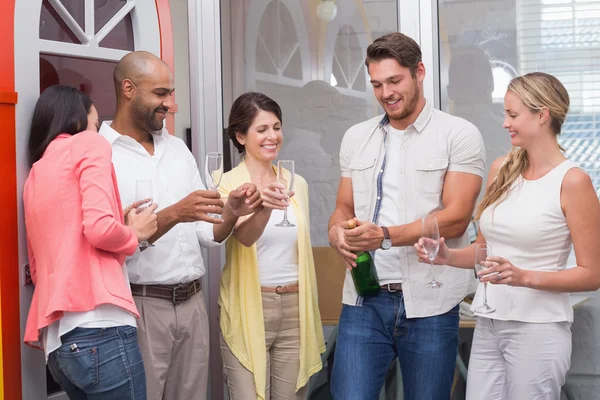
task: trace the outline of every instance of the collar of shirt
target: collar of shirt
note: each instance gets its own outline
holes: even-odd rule
[[[409,130],[411,126],[419,133],[423,130],[429,121],[432,115],[433,111],[433,107],[431,103],[425,100],[425,106],[421,111],[415,122],[407,127],[406,130]],[[378,124],[378,127],[384,129],[384,131],[387,135],[387,127],[390,123],[386,113],[382,118]]]
[[[121,134],[111,127],[112,121],[105,121],[101,126],[99,133],[108,140],[111,145],[114,146],[116,142],[123,146],[128,147],[132,150],[141,154],[152,158],[156,164],[159,162],[163,154],[166,143],[165,142],[169,140],[170,136],[167,130],[164,128],[159,132],[151,133],[154,144],[154,154],[150,155],[147,151],[141,144],[131,137],[127,135]]]

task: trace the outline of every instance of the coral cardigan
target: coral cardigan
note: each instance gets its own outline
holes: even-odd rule
[[[138,240],[133,230],[125,225],[115,172],[111,162],[112,149],[108,141],[95,132],[86,131],[75,135],[62,134],[52,141],[41,159],[35,163],[25,184],[23,196],[30,268],[35,289],[29,312],[24,338],[25,343],[39,348],[41,329],[60,319],[64,311],[73,312],[89,311],[101,304],[113,304],[139,316],[130,291],[122,272],[122,266],[126,256],[134,253],[138,245]]]

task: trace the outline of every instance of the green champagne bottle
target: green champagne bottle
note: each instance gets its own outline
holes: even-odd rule
[[[380,286],[377,273],[375,266],[374,261],[369,252],[357,252],[356,266],[351,272],[353,280],[357,293],[361,296],[372,296],[378,293]]]

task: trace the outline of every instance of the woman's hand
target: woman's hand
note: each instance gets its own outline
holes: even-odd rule
[[[445,243],[445,239],[440,237],[439,242],[439,249],[437,257],[432,261],[433,264],[438,265],[450,265],[450,261],[451,255],[450,250]],[[418,258],[419,262],[430,264],[430,261],[424,246],[428,241],[432,241],[432,239],[421,237],[413,246],[416,251]]]
[[[495,284],[505,284],[511,286],[518,286],[525,287],[529,286],[530,278],[530,271],[520,269],[514,266],[511,262],[504,258],[495,256],[487,257],[487,261],[493,265],[481,271],[477,274],[480,278],[481,282],[487,282]]]
[[[131,208],[126,219],[128,226],[132,227],[139,241],[147,240],[155,234],[157,230],[157,217],[154,212],[158,205],[154,203],[142,211],[140,211],[136,208]]]
[[[134,209],[136,209],[146,203],[150,202],[152,200],[149,198],[141,200],[135,202],[124,209],[123,212],[124,217],[125,225],[129,226],[131,225],[128,220],[129,220],[129,216],[130,212]]]
[[[289,206],[289,198],[293,196],[295,192],[291,191],[286,194],[283,194],[284,186],[276,182],[268,185],[261,192],[262,206],[267,209],[273,210],[274,209],[279,210],[283,210]]]
[[[232,210],[235,216],[238,217],[246,216],[262,209],[262,200],[259,192],[255,184],[251,183],[245,183],[236,189],[229,192],[227,199],[227,204]]]

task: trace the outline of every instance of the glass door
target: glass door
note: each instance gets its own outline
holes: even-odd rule
[[[328,244],[328,220],[334,209],[340,176],[339,151],[343,135],[351,126],[383,113],[373,95],[365,64],[366,48],[377,38],[387,33],[400,30],[399,21],[406,21],[407,25],[418,18],[418,8],[414,1],[378,0],[336,1],[322,0],[230,0],[221,2],[223,90],[223,126],[226,126],[232,102],[240,95],[249,91],[262,92],[278,102],[283,112],[283,145],[278,158],[295,160],[295,171],[305,178],[309,185],[311,234],[318,283],[320,308],[326,337],[336,323],[341,309],[341,294],[345,270],[336,253]],[[229,143],[229,138],[223,137],[223,148],[231,154],[231,166],[236,166],[240,160],[239,154]],[[415,26],[407,26],[407,34],[414,36]]]
[[[223,106],[225,126],[232,101],[246,91],[263,92],[278,102],[283,110],[283,147],[278,158],[295,159],[297,172],[307,180],[310,188],[312,244],[316,247],[328,247],[327,222],[335,206],[335,199],[340,176],[338,155],[341,140],[346,130],[357,123],[373,117],[381,112],[372,92],[364,62],[367,47],[375,38],[399,29],[397,1],[357,1],[347,2],[284,0],[245,0],[243,6],[223,5],[223,65],[224,75]],[[234,155],[233,166],[240,158]],[[329,7],[320,6],[326,3]]]
[[[439,0],[437,14],[439,23],[437,43],[440,69],[438,84],[441,110],[463,117],[476,125],[483,135],[487,150],[487,165],[510,149],[509,135],[502,129],[504,93],[511,78],[531,72],[542,71],[555,75],[567,87],[571,100],[570,112],[559,139],[569,158],[579,163],[591,175],[595,186],[600,191],[600,122],[600,1],[580,0],[557,0],[463,1]]]

